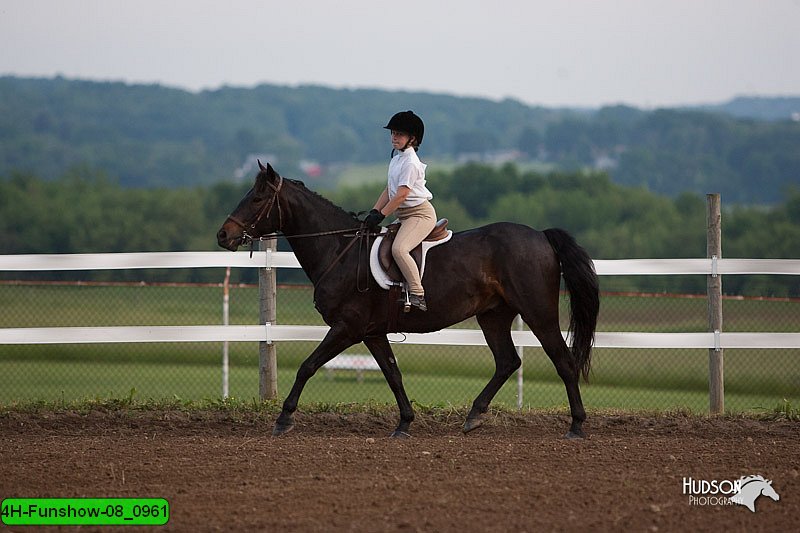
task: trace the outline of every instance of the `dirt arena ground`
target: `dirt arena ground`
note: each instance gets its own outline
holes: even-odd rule
[[[164,531],[560,531],[587,530],[674,531],[787,531],[796,528],[800,507],[800,422],[782,419],[769,421],[743,418],[702,418],[674,415],[656,417],[595,415],[585,425],[591,437],[581,441],[561,440],[569,421],[562,415],[492,413],[485,426],[466,436],[460,432],[463,412],[421,414],[412,427],[414,437],[404,441],[386,439],[395,422],[394,415],[362,413],[298,413],[296,431],[278,439],[270,436],[273,414],[219,411],[143,410],[120,409],[85,412],[0,412],[0,497],[164,497],[170,502],[171,517]],[[762,473],[780,496],[779,502],[763,496],[757,499],[755,513],[740,505],[692,505],[683,491],[683,479],[726,480]],[[126,527],[125,531],[157,529]]]

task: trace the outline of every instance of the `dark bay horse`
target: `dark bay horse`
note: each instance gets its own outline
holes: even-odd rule
[[[586,417],[579,388],[580,374],[587,378],[599,306],[598,280],[589,256],[566,231],[552,228],[541,232],[519,224],[497,223],[454,234],[450,242],[431,249],[427,255],[424,282],[428,312],[399,313],[398,331],[417,333],[437,331],[475,315],[497,365],[493,376],[474,401],[462,430],[466,433],[478,427],[494,396],[521,363],[511,337],[512,322],[518,313],[541,343],[566,387],[572,419],[567,438],[583,437],[582,424]],[[272,432],[278,436],[293,429],[293,415],[306,382],[329,360],[354,344],[363,342],[376,360],[397,401],[401,420],[392,436],[404,438],[415,415],[405,391],[400,373],[388,339],[388,294],[370,277],[369,290],[363,291],[368,260],[352,242],[364,233],[363,222],[296,181],[282,178],[269,166],[260,164],[255,183],[217,233],[219,246],[233,251],[255,238],[275,232],[283,232],[307,276],[313,281],[315,305],[330,328],[323,340],[301,365]],[[570,333],[572,348],[568,347],[560,331],[558,315],[559,284],[562,273],[570,296]]]

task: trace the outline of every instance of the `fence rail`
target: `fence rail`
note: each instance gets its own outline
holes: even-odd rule
[[[64,344],[196,342],[266,342],[270,344],[285,341],[322,341],[329,328],[325,326],[311,326],[267,324],[263,325],[203,326],[126,326],[102,327],[0,328],[0,344]],[[597,332],[594,344],[595,348],[664,348],[683,349],[687,348],[706,349],[744,348],[780,349],[800,348],[800,333],[752,333],[734,332],[654,333],[632,332]],[[403,333],[389,334],[390,342],[402,344],[481,346],[486,344],[481,330],[447,329],[442,331],[421,334]],[[530,331],[513,331],[512,336],[515,346],[532,347],[542,347],[537,338]]]
[[[293,252],[275,252],[267,250],[250,252],[155,252],[100,254],[36,254],[0,255],[0,271],[53,271],[92,270],[233,267],[276,268],[301,268]],[[647,259],[593,260],[597,275],[714,275],[741,274],[800,275],[800,259],[775,259],[700,258],[696,259]]]
[[[318,341],[324,337],[328,327],[266,324],[247,326],[159,326],[0,328],[0,344],[43,344],[169,342],[254,341],[271,343],[285,341]],[[300,268],[294,253],[266,251],[252,252],[166,252],[91,254],[0,255],[0,271],[47,271],[229,267],[254,268]],[[712,275],[761,274],[800,275],[800,260],[790,259],[650,259],[594,260],[597,275]],[[597,332],[595,346],[599,348],[696,348],[713,349],[736,348],[800,348],[800,333],[729,333],[725,332],[685,333]],[[394,334],[389,337],[393,342],[411,344],[486,345],[481,330],[447,329],[438,332],[425,334]],[[517,346],[541,346],[531,332],[515,331],[512,335]]]

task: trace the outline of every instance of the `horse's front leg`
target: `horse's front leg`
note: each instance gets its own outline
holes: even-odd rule
[[[326,363],[337,355],[357,342],[351,339],[344,326],[333,326],[317,347],[299,367],[292,389],[284,402],[282,410],[275,424],[273,431],[273,436],[280,436],[292,430],[294,426],[293,415],[297,408],[298,402],[303,389],[308,380]]]
[[[399,424],[391,436],[395,438],[407,438],[411,435],[408,432],[409,427],[414,418],[414,412],[403,386],[402,377],[386,335],[365,338],[364,342],[376,360],[396,399],[400,413],[400,420]]]

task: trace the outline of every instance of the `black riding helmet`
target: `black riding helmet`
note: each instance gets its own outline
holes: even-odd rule
[[[424,124],[421,118],[410,110],[399,112],[392,116],[388,124],[383,128],[409,134],[415,138],[417,146],[422,144],[424,133]]]

